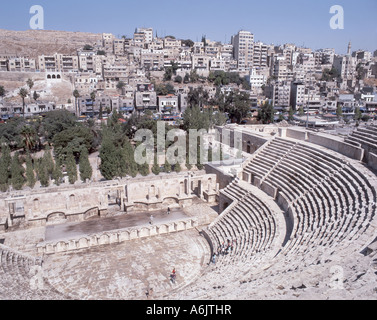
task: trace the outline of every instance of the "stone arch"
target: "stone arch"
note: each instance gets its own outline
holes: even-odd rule
[[[65,222],[67,218],[65,214],[66,213],[60,212],[56,212],[49,214],[47,217],[47,222],[54,223]]]
[[[63,241],[61,241],[57,243],[56,246],[56,251],[59,252],[65,251],[67,247],[67,244]]]
[[[47,76],[47,79],[51,79],[51,75],[49,73]]]
[[[61,77],[59,73],[56,78],[59,79],[61,79]]]
[[[146,203],[139,202],[135,202],[134,205],[134,210],[137,210],[148,211],[148,204]]]
[[[109,244],[109,236],[106,234],[104,234],[100,236],[98,240],[98,242],[100,245]]]
[[[52,79],[56,79],[56,75],[54,73],[52,76]]]
[[[81,238],[78,242],[78,246],[80,249],[83,248],[87,248],[89,247],[89,243],[87,238]]]
[[[176,197],[167,197],[163,199],[163,205],[171,205],[169,206],[175,205],[179,205],[179,199]]]
[[[93,218],[99,217],[99,211],[98,207],[93,207],[95,208],[92,208],[88,210],[84,213],[84,220],[87,220]]]

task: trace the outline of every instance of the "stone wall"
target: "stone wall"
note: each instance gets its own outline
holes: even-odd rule
[[[140,226],[141,227],[128,228],[108,231],[96,234],[91,234],[74,238],[59,240],[52,242],[44,242],[37,245],[37,251],[39,255],[46,254],[51,254],[61,252],[74,251],[104,245],[121,243],[126,241],[159,235],[189,230],[198,226],[197,218],[189,218],[187,219],[174,221],[158,225]]]
[[[279,134],[282,138],[286,137],[309,142],[316,144],[337,152],[353,159],[360,161],[364,158],[364,151],[362,148],[354,146],[343,141],[344,139],[339,137],[333,136],[323,133],[315,132],[311,132],[303,130],[299,130],[291,128],[284,128],[279,130]]]
[[[218,187],[216,174],[206,174],[202,172],[190,174],[186,173],[147,177],[95,183],[76,186],[65,186],[43,189],[37,189],[30,191],[23,191],[7,193],[0,196],[0,230],[4,231],[9,226],[21,225],[27,227],[32,227],[83,221],[93,217],[104,217],[115,212],[150,211],[164,208],[168,206],[184,207],[192,203],[192,199],[196,196],[204,200],[213,201],[212,195],[217,193]]]

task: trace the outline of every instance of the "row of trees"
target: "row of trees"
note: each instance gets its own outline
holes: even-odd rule
[[[10,148],[6,145],[2,146],[0,161],[0,189],[3,193],[8,190],[11,185],[14,190],[20,190],[25,186],[33,188],[39,180],[41,187],[48,187],[52,182],[56,185],[61,185],[63,177],[63,169],[65,168],[70,183],[73,184],[78,180],[78,172],[83,182],[92,178],[92,168],[90,164],[87,152],[85,148],[80,156],[79,167],[79,173],[75,158],[71,152],[67,158],[64,165],[59,161],[54,161],[50,148],[47,147],[42,158],[34,158],[28,153],[22,156],[19,152],[15,152],[13,156],[11,156]]]

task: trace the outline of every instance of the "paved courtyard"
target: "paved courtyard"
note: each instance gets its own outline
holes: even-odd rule
[[[152,288],[154,292],[151,299],[169,298],[169,292],[175,291],[199,277],[203,267],[209,262],[209,248],[205,239],[195,229],[183,232],[169,234],[129,241],[115,245],[108,245],[92,248],[71,253],[64,253],[45,256],[43,267],[44,275],[57,290],[76,299],[99,299],[103,300],[110,299],[146,299],[145,291]],[[170,283],[170,274],[174,267],[177,272],[177,284]]]
[[[70,238],[90,234],[99,233],[107,231],[139,226],[149,225],[151,215],[153,215],[153,223],[157,224],[174,221],[189,217],[179,208],[173,208],[168,216],[167,210],[163,210],[150,212],[139,212],[127,214],[122,213],[121,215],[110,217],[93,219],[81,222],[69,223],[47,226],[46,228],[45,241],[49,241]]]

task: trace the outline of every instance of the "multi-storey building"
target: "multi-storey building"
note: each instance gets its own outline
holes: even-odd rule
[[[76,89],[83,95],[88,95],[92,92],[98,89],[97,85],[98,83],[98,78],[92,75],[94,74],[91,73],[82,73],[75,76],[75,89]]]
[[[35,72],[36,70],[36,64],[35,59],[21,57],[19,58],[13,58],[9,59],[8,64],[8,70],[10,71],[29,72]],[[1,68],[1,61],[0,63],[0,70]]]
[[[137,86],[137,90],[135,93],[135,107],[137,111],[143,111],[148,109],[153,110],[157,110],[157,95],[152,84],[138,84]]]
[[[251,68],[253,65],[253,58],[254,40],[254,36],[251,32],[247,31],[239,31],[237,35],[232,38],[232,42],[234,49],[234,57],[238,63],[238,69],[242,71]]]
[[[164,40],[164,48],[180,48],[182,45],[182,41],[174,38],[175,37],[165,37]]]
[[[47,56],[43,55],[38,57],[38,67],[39,71],[62,72],[71,72],[79,70],[79,59],[77,55],[72,56],[55,53],[56,54]]]
[[[336,55],[334,58],[334,67],[339,73],[341,77],[344,81],[348,80],[352,80],[356,71],[356,58],[351,56],[351,42],[348,47],[348,51],[347,55]]]
[[[209,57],[205,55],[201,55],[193,54],[192,57],[192,66],[193,70],[197,70],[195,71],[200,75],[207,76],[209,75],[210,65],[210,57]]]
[[[254,43],[253,56],[253,68],[265,68],[268,66],[267,62],[268,50],[268,46],[265,44],[261,42],[256,42]]]
[[[278,83],[274,83],[276,84],[271,84],[265,87],[265,91],[266,97],[267,97],[272,100],[272,104],[275,106],[282,107],[288,107],[290,106],[290,102],[291,88],[290,84]]]
[[[164,66],[164,54],[163,50],[149,50],[145,49],[141,51],[141,67],[145,70],[155,71],[158,70],[162,70]]]
[[[266,85],[267,79],[265,75],[266,74],[260,73],[254,68],[252,68],[250,72],[249,81],[250,81],[250,85],[252,90],[256,90],[261,89],[263,85]]]
[[[91,72],[98,73],[97,64],[97,56],[94,51],[80,51],[82,52],[78,52],[79,66],[80,71],[84,71],[85,72],[89,71]]]
[[[109,33],[103,33],[102,36],[102,43],[104,50],[108,53],[113,53],[114,51],[114,40],[115,38],[113,34]]]
[[[8,71],[8,59],[4,58],[0,58],[0,71]]]
[[[301,107],[304,106],[305,100],[305,85],[301,82],[293,82],[291,85],[291,92],[290,103],[292,107],[296,110],[297,110]]]
[[[178,112],[179,110],[178,97],[172,94],[168,94],[170,95],[160,96],[158,96],[158,106],[159,112]]]
[[[115,55],[119,55],[121,56],[125,54],[125,39],[114,39],[113,43],[114,49],[114,53]]]
[[[135,33],[144,34],[144,42],[148,44],[148,43],[152,43],[153,39],[153,28],[137,28],[137,32]]]

